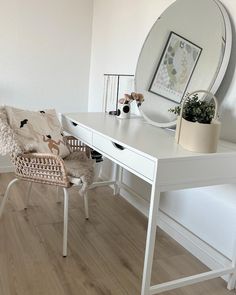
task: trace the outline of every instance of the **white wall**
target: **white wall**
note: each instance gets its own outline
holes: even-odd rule
[[[89,111],[102,111],[103,73],[123,73],[134,74],[139,53],[146,36],[152,25],[165,8],[174,1],[172,0],[151,0],[147,1],[143,0],[95,0],[94,11],[91,68],[90,80]],[[211,245],[228,257],[232,257],[236,228],[236,200],[234,197],[236,190],[235,186],[221,186],[220,189],[210,188],[175,192],[167,194],[162,198],[161,207],[165,213],[197,236]],[[220,90],[217,94],[221,101],[224,98],[222,105],[222,120],[223,124],[222,137],[236,142],[236,134],[235,130],[236,122],[236,85],[235,81],[236,77],[235,72],[235,30],[233,27],[233,36],[234,40],[231,60],[229,68]],[[123,190],[124,195],[143,212],[147,212],[150,188],[145,182],[139,180],[131,174],[126,172],[125,181],[139,196],[137,199],[133,198]],[[232,19],[232,23],[235,28],[236,21],[236,4],[234,0],[222,0],[230,14]]]
[[[27,109],[55,108],[61,112],[78,111],[87,111],[88,103],[88,91],[91,45],[92,30],[93,0],[49,0],[45,1],[35,0],[0,0],[0,105],[5,104],[12,105]],[[9,170],[10,161],[5,158],[0,157],[0,171],[5,171]]]
[[[164,10],[173,0],[158,1],[154,0],[128,0],[94,0],[93,30],[91,65],[89,104],[89,111],[102,111],[103,73],[111,73],[134,74],[139,53],[147,34],[160,12]]]
[[[7,104],[27,108],[47,108],[51,107],[55,108],[59,111],[87,111],[88,101],[88,88],[91,46],[92,23],[93,7],[93,0],[49,0],[45,1],[35,0],[0,0],[0,104]]]

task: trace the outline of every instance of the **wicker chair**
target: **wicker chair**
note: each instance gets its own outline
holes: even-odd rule
[[[27,193],[26,209],[29,201],[32,184],[34,182],[43,184],[52,185],[63,188],[64,196],[64,217],[63,240],[63,257],[67,257],[67,245],[68,223],[68,188],[73,186],[82,187],[82,182],[80,178],[71,177],[67,175],[64,161],[58,156],[51,154],[29,153],[25,154],[21,154],[16,156],[12,155],[10,156],[15,167],[15,172],[16,178],[9,183],[0,206],[0,218],[1,218],[6,201],[9,195],[9,190],[16,181],[23,180],[29,182],[29,185]],[[68,136],[64,138],[70,146],[72,151],[84,151],[89,158],[90,156],[90,151],[89,147],[80,142],[80,141],[72,136]],[[114,184],[116,189],[116,181],[103,181],[94,183],[87,188],[90,189],[100,186]],[[86,220],[89,216],[87,190],[83,194],[85,213]]]

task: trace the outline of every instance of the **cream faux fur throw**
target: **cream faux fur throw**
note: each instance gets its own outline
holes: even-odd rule
[[[69,176],[80,178],[82,182],[82,187],[80,191],[81,193],[85,192],[90,184],[92,184],[94,177],[94,160],[88,159],[85,152],[73,152],[64,159],[66,170]],[[8,123],[7,115],[4,107],[0,107],[0,154],[2,155],[11,154],[13,161],[17,155],[25,152],[23,148],[21,147],[19,142],[14,132],[11,127]]]
[[[21,148],[19,143],[17,140],[16,136],[11,128],[8,123],[7,119],[7,115],[5,109],[6,108],[0,107],[0,154],[4,156],[5,155],[9,154],[14,157],[15,156],[23,152],[22,148]]]
[[[65,158],[64,159],[66,170],[69,176],[80,178],[82,182],[82,187],[79,193],[83,193],[87,190],[88,186],[92,184],[94,177],[94,167],[95,161],[93,160],[88,158],[85,152],[79,151],[75,151],[77,152],[73,152]]]

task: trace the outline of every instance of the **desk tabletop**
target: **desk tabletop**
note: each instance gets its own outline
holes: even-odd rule
[[[217,153],[207,154],[192,152],[186,150],[176,143],[174,139],[174,132],[170,130],[160,128],[149,124],[140,117],[132,117],[129,119],[120,119],[115,116],[109,115],[105,113],[86,113],[70,113],[62,114],[72,121],[91,130],[109,138],[113,141],[153,158],[158,159],[183,158],[186,157],[205,157],[232,156],[236,156],[236,144],[220,140],[218,146]]]

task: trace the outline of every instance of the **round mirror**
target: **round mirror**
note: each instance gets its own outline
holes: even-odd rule
[[[135,76],[135,87],[137,92],[143,93],[145,100],[140,109],[141,113],[148,122],[159,127],[173,127],[176,122],[176,117],[167,110],[179,104],[185,95],[198,89],[210,91],[214,94],[218,88],[224,76],[228,63],[231,51],[232,35],[230,21],[227,12],[221,3],[217,0],[176,0],[158,19],[147,36],[138,60]]]

